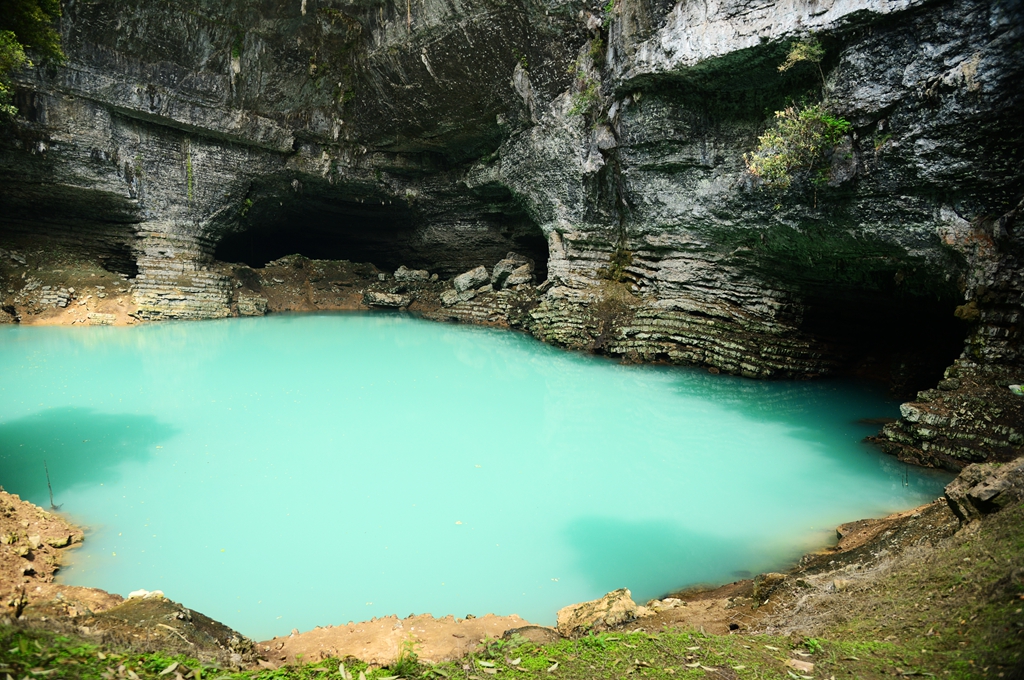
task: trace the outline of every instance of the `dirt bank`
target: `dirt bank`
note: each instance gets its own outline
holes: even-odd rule
[[[64,552],[81,543],[84,535],[81,529],[70,524],[57,513],[47,511],[4,491],[0,491],[0,600],[5,604],[4,617],[9,621],[22,615],[27,606],[57,599],[59,594],[63,616],[73,617],[96,611],[102,611],[121,602],[122,598],[97,589],[58,585],[54,583],[54,578],[61,566]]]

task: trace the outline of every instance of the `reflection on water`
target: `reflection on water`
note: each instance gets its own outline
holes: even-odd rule
[[[153,417],[131,414],[104,414],[89,408],[66,407],[46,409],[34,414],[0,423],[0,479],[7,488],[37,502],[48,495],[44,460],[51,479],[57,489],[66,490],[114,481],[118,465],[128,460],[143,461],[151,455],[154,444],[175,434],[176,430]],[[61,503],[59,495],[54,502]]]
[[[837,523],[912,506],[933,499],[949,476],[905,468],[860,442],[876,429],[857,420],[897,415],[897,407],[863,385],[835,382],[758,382],[685,369],[629,366],[557,350],[514,333],[417,321],[398,314],[289,316],[127,328],[0,328],[0,484],[38,504],[48,505],[42,459],[49,465],[57,504],[91,531],[63,579],[119,592],[156,588],[254,637],[395,613],[517,613],[537,623],[552,623],[557,608],[627,586],[640,601],[692,584],[733,581],[738,573],[777,569],[831,538]]]

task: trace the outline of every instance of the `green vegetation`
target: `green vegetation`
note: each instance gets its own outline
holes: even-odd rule
[[[812,36],[805,40],[792,43],[786,59],[777,69],[781,72],[786,72],[801,63],[813,63],[817,68],[824,87],[825,80],[824,73],[821,67],[821,63],[825,55],[825,49],[816,37]]]
[[[190,204],[193,200],[193,192],[194,180],[192,159],[190,149],[186,152],[186,169],[187,191],[187,199]]]
[[[523,70],[525,72],[529,73],[529,63],[527,57],[517,49],[513,48],[513,55]]]
[[[571,99],[571,105],[567,115],[574,116],[589,113],[599,101],[599,89],[600,83],[595,79],[591,77],[584,71],[581,68],[577,73],[580,89]]]
[[[807,173],[815,185],[827,183],[831,176],[827,165],[832,151],[852,129],[851,123],[830,113],[821,105],[816,104],[803,107],[792,106],[775,113],[776,120],[775,125],[758,138],[758,145],[755,150],[743,156],[749,172],[762,180],[767,187],[783,191],[789,189],[796,173]]]
[[[60,14],[60,0],[0,0],[0,114],[14,115],[18,112],[11,102],[12,96],[10,74],[21,68],[34,65],[28,53],[36,54],[44,63],[60,64],[66,59],[60,46],[60,38],[53,25]]]
[[[588,50],[588,54],[595,66],[599,67],[604,63],[605,55],[605,46],[604,41],[600,38],[594,38],[589,43]]]
[[[598,274],[601,278],[612,281],[619,282],[624,281],[626,268],[632,264],[632,252],[620,246],[612,254],[609,261],[609,267],[598,269]]]
[[[825,184],[831,179],[830,164],[832,152],[853,129],[850,122],[833,114],[825,104],[809,104],[802,106],[792,105],[775,112],[775,124],[759,137],[757,148],[743,156],[749,172],[763,182],[765,187],[783,192],[789,189],[797,175],[807,175],[815,187]],[[821,63],[826,53],[819,40],[813,36],[807,40],[794,42],[791,46],[786,59],[778,68],[782,73],[801,63],[812,63],[817,67],[824,88],[825,78]]]

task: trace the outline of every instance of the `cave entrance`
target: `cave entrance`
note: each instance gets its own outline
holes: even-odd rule
[[[92,262],[109,272],[133,279],[138,273],[135,248],[138,226],[142,219],[137,206],[125,197],[107,192],[62,185],[11,180],[5,180],[5,191],[0,200],[0,247],[34,250],[58,267],[70,267],[69,262],[59,263],[70,258],[80,266],[85,262]]]
[[[357,200],[335,203],[307,202],[300,205],[289,205],[263,211],[254,210],[244,230],[225,235],[217,245],[214,255],[218,260],[241,263],[257,268],[287,255],[298,254],[314,259],[372,262],[382,268],[388,268],[401,259],[400,244],[406,242],[414,229],[413,215],[406,208],[383,205],[368,205]]]
[[[804,315],[803,330],[824,341],[841,361],[841,373],[882,381],[889,385],[892,396],[902,399],[911,398],[919,391],[933,387],[943,376],[943,371],[962,353],[969,326],[954,316],[956,301],[932,296],[881,294],[869,295],[834,291],[826,296],[821,294],[807,299],[808,307]]]
[[[244,263],[257,269],[285,255],[298,254],[314,259],[346,260],[371,263],[382,270],[393,271],[402,265],[417,269],[426,269],[447,279],[480,265],[491,267],[512,250],[535,260],[538,281],[546,278],[547,242],[539,227],[520,211],[486,211],[477,206],[448,213],[434,213],[401,203],[378,199],[351,199],[333,201],[307,200],[285,203],[270,200],[275,206],[262,211],[255,204],[245,220],[245,229],[224,235],[215,247],[214,256],[220,261]]]

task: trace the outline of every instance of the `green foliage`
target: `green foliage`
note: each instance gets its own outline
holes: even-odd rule
[[[516,59],[522,68],[524,72],[529,73],[529,63],[527,57],[517,49],[513,48],[513,54]]]
[[[805,646],[809,652],[815,654],[819,654],[823,652],[822,641],[814,638],[808,638],[805,642]]]
[[[582,86],[581,90],[572,96],[571,105],[567,115],[571,116],[579,115],[590,112],[599,100],[599,82],[581,70],[577,74]]]
[[[65,57],[60,46],[60,37],[53,25],[60,14],[60,0],[0,0],[0,114],[14,115],[18,112],[12,103],[10,75],[14,70],[34,65],[25,50],[36,53],[44,63],[63,63]]]
[[[595,66],[599,66],[604,63],[605,53],[605,44],[601,38],[594,38],[589,43],[588,50],[588,54]]]
[[[9,31],[14,33],[18,42],[25,48],[38,54],[46,62],[61,63],[66,59],[60,47],[60,37],[53,25],[61,13],[59,0],[0,0],[0,31]]]
[[[620,246],[611,255],[608,267],[599,269],[598,274],[601,278],[613,281],[620,282],[625,279],[626,268],[632,264],[633,258],[632,252]]]
[[[14,116],[17,112],[16,108],[11,104],[12,94],[7,74],[19,68],[32,65],[13,32],[12,31],[0,31],[0,113]]]
[[[779,72],[786,72],[798,64],[804,62],[812,63],[819,66],[825,55],[825,50],[818,39],[812,36],[805,40],[792,43],[785,62],[778,67]]]
[[[607,18],[612,14],[615,8],[615,0],[608,0],[602,9],[604,15]]]
[[[389,668],[392,673],[399,677],[411,678],[420,676],[422,672],[415,649],[415,642],[411,639],[407,639],[402,644],[397,659]]]
[[[797,173],[809,173],[814,184],[823,184],[829,180],[830,174],[826,165],[832,151],[852,129],[851,123],[830,113],[821,105],[810,105],[802,108],[794,106],[775,112],[776,124],[759,137],[756,149],[743,157],[749,172],[763,181],[766,187],[783,191],[789,189]]]

